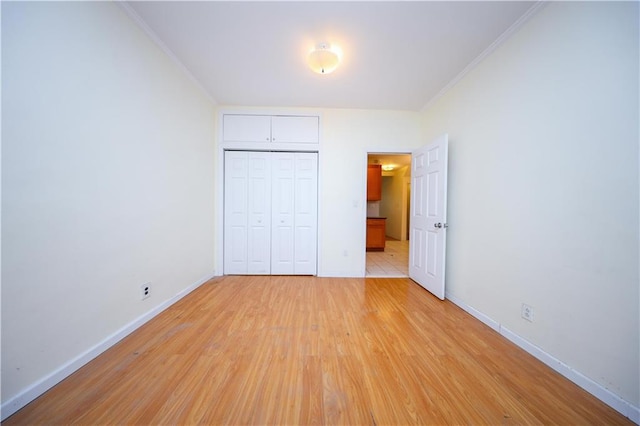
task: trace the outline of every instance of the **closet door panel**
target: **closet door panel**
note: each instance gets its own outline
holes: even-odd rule
[[[224,199],[225,203],[224,220],[224,274],[246,274],[248,270],[247,266],[248,242],[247,215],[248,199],[248,152],[225,152],[225,170]]]
[[[317,241],[317,153],[295,153],[295,194],[294,199],[295,209],[294,221],[295,225],[294,274],[303,275],[316,275]]]
[[[271,205],[271,165],[269,153],[261,152],[249,152],[248,179],[248,274],[270,274]]]
[[[272,154],[272,227],[271,262],[271,274],[294,274],[294,268],[294,185],[294,154],[276,152]]]

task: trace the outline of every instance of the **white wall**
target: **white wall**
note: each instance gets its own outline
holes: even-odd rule
[[[638,217],[638,4],[552,3],[426,113],[322,109],[322,148],[320,157],[319,276],[363,276],[365,262],[366,152],[407,152],[448,131],[450,139],[448,288],[451,294],[503,324],[638,407],[638,375]],[[214,111],[190,81],[111,3],[2,3],[2,119],[2,397],[3,405],[65,364],[213,273],[214,209]],[[519,319],[522,301],[535,307],[535,323]],[[153,297],[139,301],[139,284],[152,281]]]
[[[131,323],[213,275],[214,245],[214,198],[213,187],[215,120],[213,107],[187,77],[139,30],[115,3],[109,2],[2,3],[2,387],[3,416],[35,388],[36,393],[62,368]],[[152,296],[140,301],[140,284],[151,281]]]
[[[639,140],[638,3],[552,2],[543,9],[515,35],[455,87],[423,114],[426,140],[448,131],[450,144],[447,288],[450,294],[501,324],[636,407],[640,406],[640,364],[638,160]],[[519,317],[522,302],[533,305],[536,320],[531,324]]]
[[[231,106],[219,106],[216,115],[219,120],[223,113],[271,114],[276,115],[299,114],[320,115],[320,138],[319,151],[318,186],[318,264],[317,275],[323,277],[365,277],[366,215],[378,215],[379,206],[374,202],[366,202],[367,152],[409,152],[420,145],[420,113],[408,111],[302,108]],[[216,210],[219,214],[215,223],[216,235],[222,235],[223,227],[222,213],[223,209],[223,147],[220,142],[222,137],[220,130],[217,135]],[[223,271],[223,239],[216,239],[216,271]]]
[[[364,277],[366,255],[365,251],[366,229],[366,184],[367,152],[408,152],[420,146],[422,142],[420,133],[419,114],[414,112],[347,110],[323,110],[323,124],[322,151],[320,157],[320,193],[319,254],[320,260],[319,275],[326,276]]]
[[[387,218],[386,223],[386,235],[397,240],[406,240],[406,223],[402,224],[406,221],[406,211],[405,207],[406,203],[406,186],[410,179],[404,175],[410,170],[409,165],[395,171],[392,175],[383,177],[382,182],[382,188],[381,215]]]
[[[333,109],[230,107],[222,107],[217,112],[228,111],[265,114],[317,114],[321,116],[319,167],[318,262],[318,276],[353,277],[364,277],[366,254],[365,250],[367,205],[366,196],[367,162],[367,152],[409,152],[421,144],[420,113],[408,111]],[[217,171],[217,211],[222,213],[222,170]],[[222,270],[222,239],[217,240],[216,270]],[[217,163],[221,170],[222,157],[218,146]],[[215,227],[221,233],[223,225],[220,216]]]

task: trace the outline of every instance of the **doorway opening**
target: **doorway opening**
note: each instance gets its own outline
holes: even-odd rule
[[[384,247],[378,247],[374,249],[367,247],[366,254],[365,277],[408,277],[409,255],[409,232],[411,177],[411,153],[367,153],[367,165],[380,165],[381,192],[379,199],[367,199],[367,233],[370,232],[371,219],[378,219],[376,223],[384,222],[385,230],[385,240]]]

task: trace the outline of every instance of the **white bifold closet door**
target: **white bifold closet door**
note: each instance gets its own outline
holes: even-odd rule
[[[225,207],[224,216],[225,226],[224,253],[225,273],[232,274],[270,274],[270,258],[269,254],[270,246],[271,206],[270,193],[271,177],[269,153],[259,152],[229,152],[225,152]]]
[[[317,266],[317,153],[265,152],[241,152],[225,151],[224,274],[316,275]]]

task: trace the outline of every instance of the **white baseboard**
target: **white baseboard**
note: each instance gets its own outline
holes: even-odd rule
[[[446,292],[445,298],[449,300],[464,310],[468,313],[482,322],[500,334],[500,324],[481,312],[470,306],[466,304],[456,297]]]
[[[603,386],[590,379],[571,367],[510,330],[491,318],[465,303],[458,298],[447,292],[446,298],[497,332],[510,341],[577,385],[637,424],[640,424],[640,408],[624,400]]]
[[[137,318],[103,340],[85,352],[79,355],[45,377],[31,385],[25,390],[3,403],[0,409],[0,417],[2,421],[19,410],[102,353],[166,309],[210,279],[216,276],[215,273],[203,277],[169,299]]]

